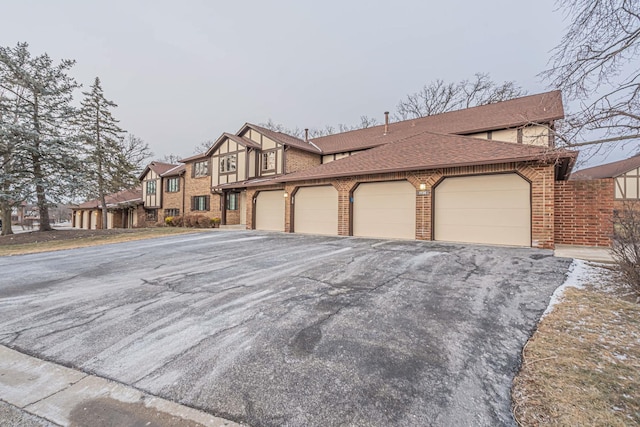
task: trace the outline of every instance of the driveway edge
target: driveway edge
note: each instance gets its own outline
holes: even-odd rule
[[[75,413],[84,409],[83,404],[98,402],[101,406],[102,416],[108,417],[110,410],[120,411],[124,405],[134,418],[151,416],[156,420],[167,420],[168,424],[181,423],[211,427],[230,427],[242,425],[183,405],[145,393],[122,384],[30,356],[0,345],[0,399],[28,413],[62,426],[71,425]]]

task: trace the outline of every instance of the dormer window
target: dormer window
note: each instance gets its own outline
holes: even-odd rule
[[[262,155],[262,170],[265,171],[272,171],[276,169],[276,151],[274,150],[272,151],[264,152]]]
[[[220,158],[220,173],[226,173],[235,172],[236,170],[237,157],[236,153],[231,155],[227,155]]]

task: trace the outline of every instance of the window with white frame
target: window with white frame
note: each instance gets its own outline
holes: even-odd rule
[[[276,151],[274,150],[275,151],[270,151],[262,153],[262,170],[265,171],[271,171],[276,169]]]
[[[231,155],[222,156],[220,159],[220,173],[227,173],[234,172],[236,171],[237,155],[235,154],[229,154]]]
[[[167,179],[166,190],[168,192],[177,192],[180,190],[179,181],[179,177],[172,177]]]
[[[208,211],[209,209],[209,204],[210,200],[208,195],[206,196],[193,196],[192,199],[192,211]]]
[[[156,180],[151,180],[146,182],[146,193],[149,194],[155,194],[156,192]]]
[[[202,160],[204,161],[195,162],[193,166],[193,177],[201,177],[209,175],[208,160]]]

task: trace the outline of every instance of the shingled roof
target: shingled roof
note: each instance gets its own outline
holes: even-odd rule
[[[575,180],[602,179],[605,178],[614,178],[636,168],[640,167],[640,153],[630,158],[622,160],[580,170],[571,174],[570,179]]]
[[[361,150],[400,140],[426,131],[444,134],[454,134],[463,135],[492,130],[511,128],[534,123],[548,123],[564,117],[562,98],[559,90],[545,93],[527,96],[506,101],[449,112],[421,118],[390,123],[386,133],[383,125],[315,138],[311,141],[320,148],[324,154]]]
[[[132,189],[123,190],[106,196],[105,199],[107,207],[114,207],[118,205],[131,205],[142,204],[142,186],[138,186]],[[95,200],[88,201],[77,206],[76,209],[90,209],[101,208],[101,203],[100,199],[93,199]]]
[[[421,133],[338,160],[310,169],[282,176],[273,181],[278,182],[287,182],[371,174],[432,169],[529,161],[542,161],[557,162],[559,179],[565,179],[577,156],[577,152],[557,149],[489,140],[455,135],[438,134],[425,131]]]
[[[316,146],[296,137],[280,132],[275,131],[256,125],[250,123],[246,123],[243,127],[248,127],[253,129],[261,133],[271,139],[279,143],[297,148],[317,154],[321,154],[320,150]]]
[[[156,174],[161,175],[166,172],[180,165],[176,164],[166,163],[155,161],[151,161],[139,176],[139,181],[151,170],[155,172]]]
[[[181,165],[177,165],[173,168],[162,174],[161,176],[164,177],[176,176],[182,174],[186,169],[186,165],[184,164],[179,164]]]

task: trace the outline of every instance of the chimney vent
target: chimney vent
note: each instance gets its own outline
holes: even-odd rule
[[[305,133],[305,142],[307,142],[308,144],[309,138],[309,129],[307,128],[304,129]]]
[[[387,110],[385,113],[384,111],[385,119],[385,127],[384,134],[386,135],[388,133],[389,123],[389,113]]]

